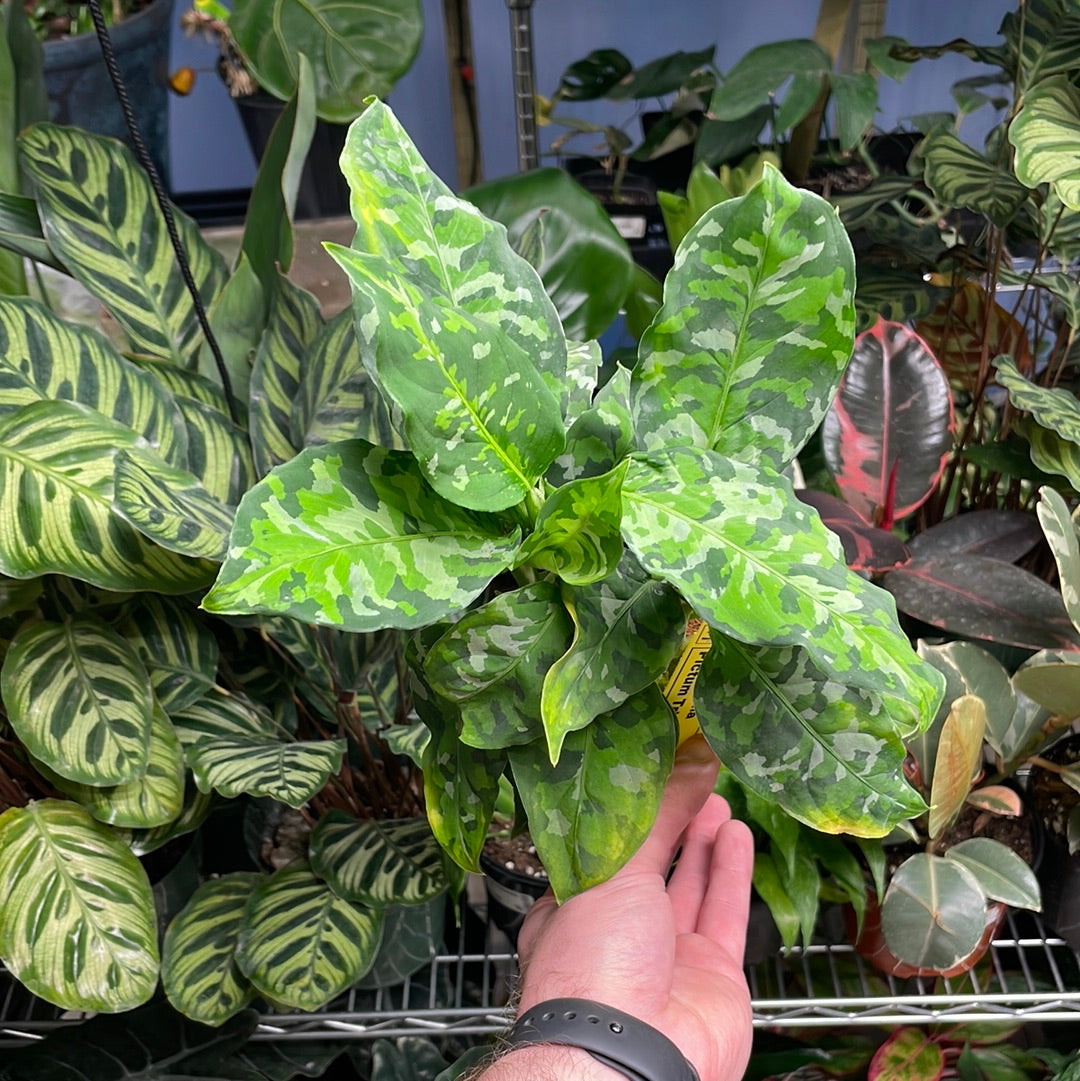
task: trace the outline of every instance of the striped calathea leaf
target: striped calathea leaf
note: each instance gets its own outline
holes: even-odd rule
[[[150,884],[141,864],[118,837],[74,803],[48,799],[0,814],[0,958],[13,975],[35,994],[63,1008],[117,1012],[133,1008],[151,998],[157,983],[159,962],[153,899]]]
[[[1032,189],[1046,182],[1050,183],[1061,200],[1069,209],[1080,210],[1080,167],[1077,163],[1076,147],[1080,134],[1080,97],[1069,76],[1063,74],[1042,80],[1024,94],[1021,108],[1009,125],[1008,136],[1016,151],[1015,168],[1017,179]]]
[[[1077,526],[1077,522],[1061,495],[1049,487],[1043,487],[1040,492],[1040,501],[1037,507],[1038,518],[1058,568],[1061,594],[1070,619],[1080,630],[1080,531]]]

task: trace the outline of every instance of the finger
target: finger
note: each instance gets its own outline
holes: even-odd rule
[[[666,787],[655,823],[646,840],[620,873],[654,872],[666,877],[680,838],[691,820],[701,808],[715,785],[719,761],[700,734],[686,742],[677,753],[673,770]]]
[[[710,795],[702,808],[691,822],[684,834],[677,864],[668,884],[668,896],[674,916],[676,934],[692,933],[696,930],[700,911],[709,881],[712,858],[717,833],[723,823],[730,820],[730,810],[726,802],[719,795]]]
[[[748,827],[742,822],[732,820],[722,824],[717,831],[709,873],[709,882],[700,909],[696,931],[726,949],[738,967],[742,965],[747,928],[750,888],[753,865],[753,837]]]

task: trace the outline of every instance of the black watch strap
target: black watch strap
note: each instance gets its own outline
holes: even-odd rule
[[[613,1008],[583,999],[566,998],[545,1001],[522,1013],[506,1038],[504,1046],[507,1050],[535,1044],[557,1044],[577,1047],[586,1050],[596,1059],[634,1081],[700,1081],[697,1072],[675,1044],[662,1033],[638,1019]]]

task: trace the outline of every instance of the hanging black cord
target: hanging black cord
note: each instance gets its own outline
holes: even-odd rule
[[[116,59],[100,7],[100,0],[89,0],[89,7],[105,64],[123,114],[137,158],[148,175],[187,289],[191,296],[199,323],[214,358],[232,421],[239,424],[239,416],[228,371],[218,343],[213,333],[177,229],[171,206],[159,174],[142,137]]]

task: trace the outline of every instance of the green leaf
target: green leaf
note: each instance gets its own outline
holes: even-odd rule
[[[987,838],[972,838],[949,847],[944,857],[959,862],[975,876],[984,894],[990,899],[1000,901],[1015,907],[1031,909],[1037,911],[1041,909],[1039,884],[1032,869],[1012,849],[998,841]]]
[[[177,403],[183,415],[189,434],[189,450],[187,468],[198,479],[212,497],[230,506],[237,506],[242,495],[255,483],[256,478],[251,449],[247,433],[216,406],[206,404],[193,398],[177,397]]]
[[[944,1073],[946,1061],[944,1050],[931,1034],[918,1028],[909,1026],[896,1029],[875,1053],[870,1066],[868,1076],[873,1081],[937,1081]]]
[[[193,703],[170,714],[182,743],[188,747],[205,740],[257,737],[282,741],[291,738],[291,731],[276,721],[267,708],[258,706],[243,694],[231,693],[215,686]]]
[[[936,755],[930,798],[928,829],[931,839],[937,839],[955,819],[970,792],[975,776],[981,767],[983,743],[986,721],[986,708],[981,698],[968,694],[953,701],[942,728]]]
[[[136,780],[147,769],[153,701],[145,668],[131,646],[104,622],[93,616],[81,616],[61,623],[37,622],[20,630],[8,648],[0,675],[0,687],[9,722],[28,751],[61,776],[88,785],[107,786]]]
[[[566,448],[549,469],[546,479],[554,485],[560,486],[582,478],[596,477],[611,471],[633,447],[634,439],[629,402],[631,373],[621,366],[597,393],[592,406],[573,422],[567,435]]]
[[[214,300],[207,315],[228,379],[230,393],[235,401],[243,401],[248,397],[252,357],[259,343],[263,328],[267,303],[262,284],[242,251],[236,266]],[[196,363],[198,371],[213,383],[224,386],[216,358],[208,343],[204,341],[199,351]]]
[[[423,627],[467,606],[496,574],[510,566],[519,544],[519,530],[506,534],[500,523],[473,514],[439,498],[429,490],[411,456],[351,441],[303,452],[291,462],[277,468],[241,500],[228,557],[211,592],[201,602],[207,611],[285,613],[303,621],[358,631]]]
[[[852,350],[855,320],[853,303],[854,259],[847,236],[834,209],[818,197],[790,186],[776,169],[766,168],[762,181],[745,196],[725,202],[708,211],[682,242],[675,266],[665,280],[663,306],[641,342],[633,380],[634,427],[640,445],[648,451],[689,444],[780,470],[795,456],[817,428],[838,385]]]
[[[1080,629],[1080,540],[1075,523],[1063,498],[1050,487],[1044,486],[1040,491],[1040,499],[1036,509],[1045,536],[1057,565],[1062,598],[1073,625]]]
[[[187,1017],[206,1025],[220,1026],[251,1002],[257,993],[240,970],[235,957],[239,936],[243,928],[245,906],[254,888],[264,876],[254,873],[232,873],[206,882],[197,889],[179,915],[170,923],[164,938],[162,950],[162,984],[171,1005]]]
[[[557,766],[551,766],[544,741],[509,749],[515,783],[533,829],[533,838],[557,899],[561,901],[611,877],[639,847],[652,827],[675,752],[676,728],[671,711],[655,684],[649,686],[585,728],[567,735]]]
[[[1014,167],[1018,181],[1030,188],[1035,188],[1044,183],[1050,183],[1061,200],[1071,210],[1080,210],[1080,168],[1077,163],[1075,149],[1080,136],[1080,96],[1067,75],[1059,75],[1041,81],[1024,93],[1020,110],[1009,124],[1008,137],[1016,151]]]
[[[591,407],[596,390],[603,359],[602,349],[598,340],[567,341],[567,364],[566,379],[569,391],[566,405],[565,420],[569,427],[581,414]]]
[[[0,246],[19,255],[66,273],[62,263],[50,250],[43,234],[36,202],[31,198],[7,192],[0,192]]]
[[[779,932],[784,947],[789,949],[797,945],[800,928],[799,913],[786,888],[774,857],[769,852],[755,852],[752,879],[753,887],[767,906]]]
[[[923,812],[923,802],[902,778],[905,749],[878,696],[848,685],[817,667],[805,649],[795,645],[781,648],[748,646],[725,635],[714,634],[712,647],[704,659],[694,689],[696,717],[710,745],[746,787],[809,826],[826,833],[844,832],[856,836],[883,836],[900,821]]]
[[[604,580],[582,587],[563,587],[563,600],[574,624],[574,636],[568,651],[546,672],[541,698],[541,715],[552,765],[558,762],[567,735],[588,725],[594,718],[610,712],[660,678],[682,645],[687,618],[678,594],[668,586],[645,575],[630,555],[625,555],[617,570]]]
[[[378,1039],[373,1043],[371,1081],[437,1081],[442,1072],[447,1069],[447,1063],[434,1044],[428,1039],[420,1037],[401,1037],[394,1044],[385,1039]]]
[[[1028,197],[1028,189],[1014,177],[1011,171],[996,165],[948,131],[935,131],[923,143],[926,182],[938,199],[950,206],[961,207],[986,216],[995,226],[1007,226]]]
[[[313,872],[326,881],[339,897],[377,908],[389,905],[414,905],[424,903],[447,891],[447,882],[443,869],[441,850],[426,819],[367,820],[358,821],[343,811],[331,810],[320,819],[311,834],[309,855]]]
[[[1004,355],[994,358],[993,363],[997,370],[997,381],[1007,389],[1010,401],[1017,410],[1029,411],[1038,424],[1055,432],[1065,440],[1080,443],[1080,404],[1072,393],[1064,389],[1040,387],[1025,378],[1010,357]]]
[[[833,67],[827,54],[816,42],[804,38],[774,42],[751,49],[732,67],[723,81],[714,92],[709,107],[710,114],[721,120],[735,120],[747,115],[759,106],[771,104],[771,97],[795,73],[827,73]]]
[[[455,623],[431,648],[424,661],[425,678],[437,694],[452,701],[460,712],[460,740],[472,747],[494,749],[530,742],[543,734],[539,701],[546,672],[567,651],[571,636],[571,622],[556,585],[542,581],[500,595]]]
[[[623,536],[648,572],[673,584],[701,617],[718,631],[751,644],[802,645],[816,666],[836,681],[880,696],[900,735],[911,734],[934,712],[941,693],[941,678],[914,654],[898,625],[891,597],[845,568],[839,540],[825,528],[817,514],[796,499],[786,479],[707,451],[680,448],[634,460],[624,482]]]
[[[130,152],[122,143],[73,128],[46,123],[34,125],[19,138],[23,164],[34,183],[45,236],[51,248],[80,282],[109,309],[137,349],[187,366],[202,335],[191,299],[184,285],[148,178]],[[173,215],[201,297],[208,307],[226,281],[225,261],[201,236],[195,222],[174,207]]]
[[[869,127],[873,124],[878,105],[877,81],[872,73],[864,71],[853,73],[834,72],[829,75],[829,82],[833,103],[837,114],[839,146],[843,151],[857,146]]]
[[[115,831],[122,835],[135,855],[141,857],[155,851],[176,838],[191,834],[205,822],[214,808],[217,799],[212,795],[200,793],[189,775],[185,790],[184,805],[179,815],[167,825],[147,829]]]
[[[711,67],[715,49],[713,44],[699,51],[687,52],[681,50],[657,58],[643,65],[617,81],[608,91],[606,96],[611,100],[618,101],[658,97],[678,91],[689,81],[694,73]]]
[[[280,870],[258,883],[248,899],[236,957],[239,967],[253,984],[274,1002],[302,1010],[318,1010],[356,982],[373,961],[382,936],[382,913],[341,899],[305,866]]]
[[[361,113],[369,96],[385,97],[416,56],[423,36],[423,14],[420,0],[353,0],[345,3],[328,0],[302,3],[297,0],[252,0],[236,6],[227,24],[246,63],[260,87],[285,102],[297,92],[300,53],[309,59],[314,77],[315,109],[321,119],[338,124],[348,123]]]
[[[1080,654],[1073,651],[1044,650],[1025,661],[1013,675],[1013,685],[1017,691],[1038,703],[1052,713],[1067,718],[1080,717]],[[1021,750],[1022,746],[1008,749],[1012,751],[1011,757]],[[1034,736],[1041,726],[1037,726],[1028,736]]]
[[[76,804],[49,799],[5,811],[0,820],[0,957],[11,973],[33,993],[62,1008],[114,1012],[130,1009],[150,999],[156,986],[158,974],[157,933],[151,887],[142,866],[121,841]]]

